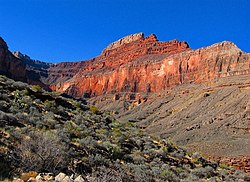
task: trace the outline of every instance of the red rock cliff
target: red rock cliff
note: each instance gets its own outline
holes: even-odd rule
[[[50,68],[50,76],[55,81],[51,83],[51,88],[56,91],[65,92],[76,97],[80,97],[86,92],[94,96],[107,93],[126,92],[155,92],[180,84],[194,82],[199,82],[213,80],[220,77],[241,74],[249,74],[250,57],[249,54],[244,53],[234,44],[227,41],[215,44],[211,46],[195,50],[191,50],[186,42],[181,42],[174,40],[167,42],[159,42],[154,34],[144,38],[143,34],[137,34],[132,37],[128,36],[113,43],[103,50],[102,54],[96,58],[88,61],[75,63],[62,63]]]
[[[43,78],[48,77],[47,70],[51,64],[45,63],[40,61],[36,61],[31,59],[26,55],[24,55],[19,52],[11,53],[8,49],[8,47],[5,41],[0,37],[0,74],[6,75],[8,77],[17,80],[29,83],[30,84],[39,85],[43,87],[44,88],[49,90],[49,88],[47,84],[43,83]]]
[[[55,65],[49,64],[44,67],[41,61],[38,66],[36,61],[24,60],[19,59],[9,52],[6,43],[0,38],[0,74],[4,74],[18,80],[26,81],[32,84],[39,84],[45,88],[48,86],[53,90],[66,93],[76,97],[80,97],[85,93],[95,96],[108,93],[129,92],[157,92],[176,85],[185,83],[209,81],[222,77],[231,76],[241,74],[250,74],[250,56],[242,51],[234,44],[230,42],[223,42],[195,50],[191,50],[186,42],[180,42],[176,40],[165,42],[160,42],[154,34],[144,38],[143,32],[136,34],[127,36],[109,45],[102,51],[101,55],[90,60],[78,62],[68,62],[60,63]]]
[[[139,34],[131,35],[117,41],[111,44],[103,50],[102,54],[94,59],[82,62],[70,63],[61,63],[54,66],[49,69],[50,77],[50,84],[52,89],[57,91],[64,92],[74,96],[80,97],[83,93],[88,92],[93,96],[108,93],[124,91],[142,92],[146,91],[150,91],[150,84],[139,79],[139,75],[136,73],[144,74],[139,71],[144,68],[139,66],[149,61],[160,60],[166,57],[185,51],[191,50],[186,42],[179,42],[178,40],[174,40],[167,42],[159,42],[154,34],[144,38],[144,34],[140,33]],[[134,76],[123,68],[128,66],[128,69],[132,69],[137,65],[140,69],[136,68],[138,72],[134,72]],[[137,64],[133,66],[133,62]],[[145,85],[147,89],[144,89]]]
[[[2,74],[14,79],[22,81],[26,81],[26,64],[22,61],[14,56],[8,49],[8,47],[5,41],[0,37],[0,74]]]

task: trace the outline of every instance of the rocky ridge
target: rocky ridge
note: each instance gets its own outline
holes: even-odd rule
[[[16,80],[27,82],[31,84],[35,84],[39,85],[48,90],[50,90],[44,79],[48,77],[47,70],[49,68],[51,64],[42,62],[41,61],[37,61],[30,59],[30,57],[19,52],[11,53],[8,49],[8,47],[5,41],[0,37],[0,73]]]
[[[143,32],[127,36],[111,44],[103,50],[101,55],[90,60],[78,62],[67,62],[56,64],[47,64],[42,62],[31,60],[29,57],[18,52],[14,53],[15,57],[9,52],[6,44],[2,39],[1,44],[1,60],[4,64],[1,68],[10,67],[1,71],[4,74],[12,74],[13,79],[15,74],[19,73],[19,79],[32,84],[38,84],[56,91],[63,92],[67,94],[78,98],[85,95],[94,96],[102,95],[112,93],[126,92],[145,93],[154,93],[185,83],[200,83],[214,80],[223,77],[236,75],[249,74],[250,67],[249,65],[250,55],[243,52],[234,44],[226,41],[195,50],[191,50],[186,42],[180,42],[176,40],[165,42],[159,42],[154,34],[144,38]],[[12,69],[18,69],[14,66],[14,62],[23,65],[18,67],[19,71],[15,73]]]
[[[142,33],[136,33],[138,34],[134,34],[126,36],[112,43],[105,48],[104,51],[105,52],[109,50],[111,50],[121,46],[125,44],[130,43],[139,39],[140,39],[144,38],[144,34]]]
[[[25,62],[27,66],[26,69],[31,70],[35,68],[40,69],[46,70],[47,69],[52,65],[53,65],[52,63],[48,63],[37,60],[34,60],[29,57],[29,56],[18,51],[14,51],[16,52],[12,52],[13,55],[18,58]]]

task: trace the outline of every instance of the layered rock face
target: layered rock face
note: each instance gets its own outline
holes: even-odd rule
[[[198,83],[232,75],[249,74],[250,56],[242,51],[234,44],[230,42],[221,42],[208,47],[202,48],[195,50],[191,50],[186,42],[180,42],[176,40],[165,42],[158,41],[156,35],[153,34],[145,38],[143,33],[140,33],[127,36],[109,45],[103,50],[101,55],[90,60],[78,62],[65,62],[57,64],[48,64],[38,61],[33,60],[29,57],[18,52],[11,54],[8,50],[6,43],[1,39],[1,50],[0,54],[1,62],[1,73],[8,75],[15,79],[26,81],[32,84],[38,84],[56,91],[63,92],[75,97],[81,97],[86,93],[91,96],[96,96],[110,93],[129,92],[146,93],[157,92],[181,84],[194,82]]]
[[[128,43],[130,43],[137,40],[144,38],[144,34],[142,33],[139,33],[135,34],[129,35],[123,38],[119,39],[119,40],[112,43],[108,46],[106,47],[104,51],[106,51],[114,49]]]
[[[49,69],[50,79],[51,77],[49,84],[53,90],[64,92],[77,97],[81,97],[86,92],[92,96],[101,95],[107,93],[111,93],[127,91],[138,92],[146,92],[151,91],[150,86],[154,84],[149,81],[145,82],[145,77],[144,73],[152,71],[153,67],[146,68],[148,65],[153,64],[169,56],[185,51],[190,50],[189,45],[185,42],[179,42],[178,40],[174,40],[167,42],[159,42],[154,34],[144,38],[142,34],[135,34],[137,35],[132,35],[113,43],[103,50],[101,55],[91,60],[75,63],[61,63],[54,66]],[[142,69],[147,71],[142,72]],[[153,87],[152,91],[154,91]]]
[[[5,41],[0,37],[0,74],[2,74],[7,75],[7,76],[16,80],[24,81],[28,80],[26,78],[26,64],[21,60],[15,57],[8,49],[8,47]]]
[[[156,92],[181,84],[194,82],[198,83],[232,75],[246,74],[250,73],[249,68],[250,56],[239,49],[236,45],[231,42],[221,42],[208,47],[202,48],[195,50],[191,50],[186,42],[181,42],[174,40],[167,42],[159,42],[154,34],[144,38],[142,34],[137,34],[128,36],[113,43],[103,50],[101,55],[89,61],[74,63],[62,63],[54,66],[49,69],[50,84],[52,89],[61,92],[65,92],[76,97],[80,97],[85,93],[94,96],[110,93],[127,92],[144,92],[142,93]]]
[[[48,85],[46,84],[48,77],[48,68],[52,66],[54,64],[48,63],[46,63],[38,60],[34,60],[32,59],[28,56],[18,51],[12,53],[15,57],[19,59],[23,62],[25,63],[26,75],[26,82],[31,83],[29,84],[39,85],[46,89],[46,90],[50,90]]]
[[[48,90],[50,90],[47,84],[46,85],[46,81],[48,77],[47,70],[52,64],[41,62],[42,61],[33,60],[28,56],[18,52],[11,53],[8,49],[8,47],[5,41],[0,37],[0,73],[16,80],[27,82],[31,84],[39,85]]]

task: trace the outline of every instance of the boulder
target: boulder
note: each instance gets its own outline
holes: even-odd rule
[[[62,173],[60,173],[55,177],[55,181],[57,182],[58,181],[59,182],[63,180],[66,176],[66,174],[65,174],[61,172]]]

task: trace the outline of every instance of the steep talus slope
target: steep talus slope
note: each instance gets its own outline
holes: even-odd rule
[[[55,93],[50,92],[46,92],[38,86],[31,86],[21,82],[17,82],[0,75],[0,181],[7,177],[18,176],[22,172],[34,171],[20,177],[28,181],[29,177],[28,174],[34,175],[43,172],[53,172],[52,176],[56,175],[60,172],[64,172],[73,178],[81,174],[82,181],[151,181],[231,181],[246,180],[250,178],[244,173],[229,168],[228,166],[209,161],[197,153],[193,153],[181,148],[166,140],[162,140],[157,137],[146,134],[132,123],[127,121],[123,122],[115,119],[106,112],[102,112],[92,106],[88,106],[81,102],[76,100],[65,98]]]
[[[111,96],[92,98],[91,100],[96,106],[105,110],[109,110],[113,112],[119,120],[136,122],[140,127],[145,129],[149,133],[158,135],[164,138],[170,138],[180,145],[184,145],[194,150],[202,153],[213,158],[224,160],[224,159],[233,158],[240,160],[246,156],[248,165],[244,166],[236,166],[240,164],[235,162],[235,166],[250,171],[250,155],[249,157],[250,146],[250,75],[240,75],[236,76],[220,78],[212,82],[206,82],[202,84],[184,84],[174,88],[154,94],[146,96],[147,100],[143,103],[143,95],[137,95],[130,99],[120,96],[120,100]]]

